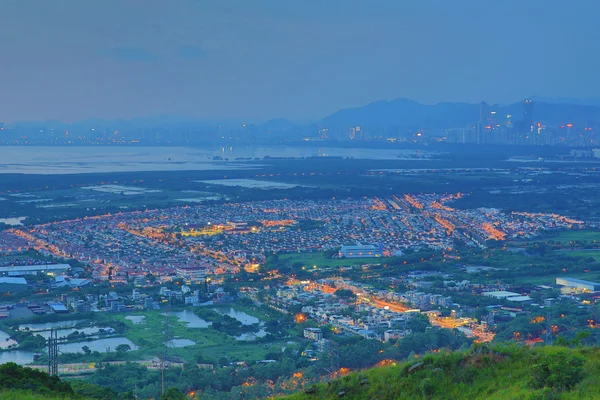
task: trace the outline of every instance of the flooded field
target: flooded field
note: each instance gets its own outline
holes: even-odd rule
[[[211,322],[206,321],[198,316],[192,311],[188,310],[183,310],[185,311],[170,312],[169,315],[177,316],[180,322],[186,323],[188,328],[206,328],[210,326]]]
[[[51,322],[41,323],[25,324],[19,325],[19,330],[24,330],[27,328],[34,331],[45,330],[60,328],[69,328],[74,327],[83,323],[89,322],[88,320],[82,319],[75,320],[70,320]]]
[[[194,345],[197,343],[193,341],[188,339],[182,338],[176,338],[171,340],[167,343],[168,347],[175,348],[185,347]]]
[[[136,350],[139,348],[135,344],[125,337],[112,337],[110,338],[106,338],[89,341],[85,341],[63,344],[59,344],[59,351],[63,353],[83,353],[83,346],[87,346],[91,351],[108,352],[114,352],[117,346],[122,344],[126,344],[130,346],[132,350]]]
[[[0,331],[0,349],[6,349],[13,345],[17,344],[16,340],[10,339],[10,335],[3,331]]]
[[[140,325],[145,324],[146,317],[142,315],[138,316],[126,316],[125,318],[126,320],[130,320],[133,324]]]

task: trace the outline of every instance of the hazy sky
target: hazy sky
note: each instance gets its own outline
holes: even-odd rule
[[[476,101],[509,102],[534,94],[551,97],[600,97],[599,0],[455,0],[25,0],[0,0],[0,119],[11,121],[57,119],[67,122],[92,117],[115,118],[168,114],[224,118],[318,118],[342,108],[362,105],[377,100],[404,97],[427,103],[446,101]]]

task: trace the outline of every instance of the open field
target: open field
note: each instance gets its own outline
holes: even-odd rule
[[[590,257],[595,259],[598,262],[600,262],[600,249],[588,249],[590,250],[582,249],[576,249],[578,250],[566,251],[558,251],[558,253],[565,255],[576,257],[582,257],[586,258]]]
[[[532,240],[512,241],[508,243],[518,244],[519,245],[525,243],[548,243],[552,242],[568,244],[570,242],[589,242],[591,243],[595,241],[600,244],[600,231],[588,230],[563,230],[558,232],[549,234]]]
[[[596,241],[600,241],[600,232],[596,231],[580,230],[570,230],[566,231],[560,231],[558,235],[547,239],[557,242],[561,242],[565,243],[578,241],[583,242],[581,241],[591,242]]]
[[[293,263],[302,263],[307,269],[316,266],[317,268],[328,267],[337,267],[358,265],[371,264],[380,264],[385,263],[385,258],[378,257],[366,258],[327,258],[325,253],[320,252],[318,253],[305,253],[283,254],[278,257],[280,261]]]

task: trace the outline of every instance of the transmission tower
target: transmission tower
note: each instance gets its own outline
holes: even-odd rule
[[[52,329],[50,331],[50,335],[48,339],[48,375],[58,375],[58,334],[56,330]]]
[[[330,377],[333,377],[338,372],[340,367],[339,350],[336,342],[330,340],[322,339],[327,341],[323,343],[325,347],[324,352],[328,357],[329,361],[329,366],[324,368]]]
[[[552,345],[552,337],[551,316],[551,312],[552,311],[548,310],[546,316],[546,330],[545,341],[546,345]]]

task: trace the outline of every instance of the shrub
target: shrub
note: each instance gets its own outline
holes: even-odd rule
[[[550,388],[554,390],[561,390],[570,389],[576,385],[583,378],[583,359],[577,356],[560,351],[543,357],[533,366],[532,375],[531,386],[535,388]]]

